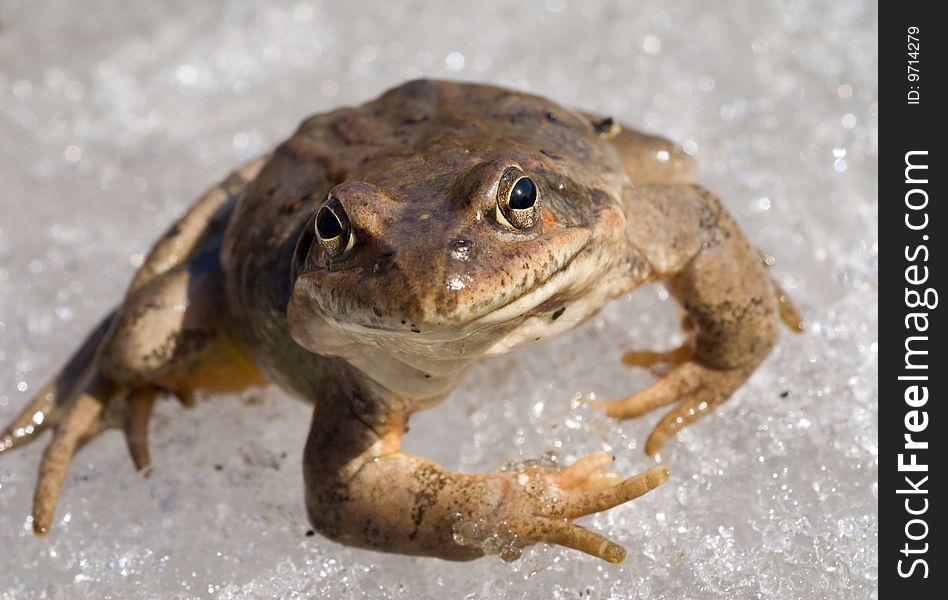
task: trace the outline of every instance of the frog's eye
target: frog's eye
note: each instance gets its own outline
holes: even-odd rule
[[[326,202],[319,210],[315,219],[315,233],[320,244],[329,259],[333,260],[343,257],[353,246],[356,238],[352,234],[349,219],[342,205],[336,197],[330,194]]]
[[[500,181],[496,206],[496,217],[498,222],[511,228],[522,230],[529,229],[535,226],[539,219],[539,190],[536,184],[518,168],[512,167],[506,170]]]

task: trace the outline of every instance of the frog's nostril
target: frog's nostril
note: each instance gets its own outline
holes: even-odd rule
[[[450,253],[452,258],[459,261],[466,261],[470,260],[476,256],[476,248],[473,241],[466,239],[455,239],[450,242]]]

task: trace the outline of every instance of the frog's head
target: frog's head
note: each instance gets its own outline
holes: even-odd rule
[[[624,181],[614,156],[585,119],[557,107],[555,120],[549,103],[527,96],[534,104],[540,123],[513,122],[503,117],[504,103],[496,103],[490,116],[455,115],[453,124],[430,129],[422,147],[406,147],[368,157],[330,190],[299,236],[294,261],[294,286],[288,314],[295,339],[304,346],[324,352],[325,324],[364,341],[385,340],[390,348],[395,337],[401,349],[422,351],[453,346],[459,353],[476,346],[487,352],[515,329],[521,334],[495,351],[538,338],[589,313],[582,304],[600,293],[616,263],[624,260],[624,218],[618,201]],[[523,115],[526,97],[515,93],[516,104],[506,108]],[[568,305],[574,316],[552,326]]]

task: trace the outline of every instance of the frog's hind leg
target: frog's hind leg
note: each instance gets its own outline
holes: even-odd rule
[[[265,382],[253,362],[225,332],[226,305],[219,259],[220,241],[235,200],[260,164],[256,160],[209,192],[156,245],[121,305],[94,330],[58,375],[27,406],[0,435],[0,454],[36,439],[43,430],[52,429],[53,436],[43,455],[34,499],[33,528],[40,536],[48,531],[70,462],[76,451],[107,428],[123,428],[134,465],[141,470],[149,465],[147,427],[156,396],[167,391],[184,400],[190,399],[194,390],[234,391]]]
[[[140,470],[149,467],[148,424],[156,396],[169,392],[188,399],[193,390],[233,391],[264,382],[254,364],[219,329],[219,279],[214,275],[191,274],[186,264],[158,277],[129,297],[115,315],[91,336],[59,376],[38,395],[6,429],[0,441],[5,452],[33,440],[45,429],[52,429],[53,435],[43,455],[34,498],[33,527],[38,536],[45,534],[51,526],[54,512],[72,457],[83,445],[110,427],[123,429],[134,465]]]
[[[74,453],[86,443],[108,428],[123,428],[130,454],[137,469],[146,469],[150,464],[147,427],[156,397],[164,391],[189,399],[193,390],[231,391],[264,382],[253,364],[221,331],[220,312],[220,282],[218,273],[192,273],[187,264],[183,264],[157,277],[129,296],[117,313],[96,350],[85,347],[76,355],[89,357],[91,364],[74,370],[90,372],[75,387],[51,399],[49,394],[43,394],[13,424],[19,426],[29,417],[29,409],[42,410],[41,427],[53,429],[53,436],[43,456],[34,499],[33,524],[36,534],[45,534],[51,526],[54,510]],[[38,430],[19,436],[15,426],[10,436],[19,445],[36,437]],[[76,378],[67,367],[59,381]],[[90,342],[98,341],[98,336],[91,336]]]

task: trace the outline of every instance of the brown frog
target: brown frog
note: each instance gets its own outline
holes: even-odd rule
[[[624,548],[572,520],[628,502],[665,482],[669,470],[659,465],[626,480],[605,469],[613,457],[599,452],[565,467],[539,463],[484,476],[456,473],[399,448],[410,414],[445,399],[477,360],[564,332],[598,312],[607,301],[645,283],[663,279],[683,307],[690,341],[671,353],[629,353],[625,362],[647,366],[663,362],[669,369],[656,383],[623,399],[597,405],[614,418],[630,418],[675,402],[679,404],[657,424],[645,447],[653,455],[671,435],[721,404],[746,380],[774,345],[780,317],[793,328],[802,321],[715,195],[692,183],[695,171],[691,158],[665,139],[637,133],[605,118],[573,111],[541,98],[492,86],[414,80],[369,103],[313,116],[271,154],[244,165],[203,197],[159,240],[133,279],[124,302],[101,322],[61,371],[0,435],[0,453],[54,430],[42,460],[33,509],[34,530],[46,533],[74,451],[109,426],[124,428],[135,465],[148,466],[147,426],[155,398],[168,392],[191,404],[195,390],[225,392],[273,382],[316,407],[304,456],[305,497],[311,524],[325,535],[348,544],[386,551],[464,560],[490,553],[516,559],[523,547],[540,542],[568,546],[612,562],[624,560]]]

